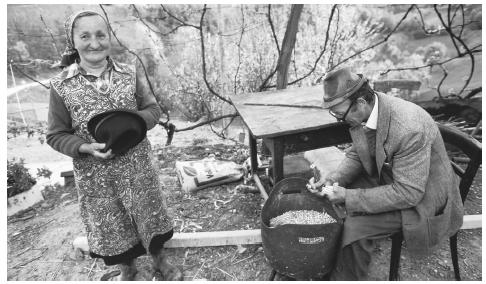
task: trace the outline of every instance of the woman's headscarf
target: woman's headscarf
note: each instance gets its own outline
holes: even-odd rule
[[[79,11],[72,14],[68,17],[66,21],[64,26],[66,35],[66,46],[65,50],[62,55],[60,67],[65,67],[70,65],[80,58],[78,52],[74,47],[73,32],[74,25],[77,19],[82,17],[89,16],[97,15],[101,17],[105,22],[108,27],[108,25],[105,18],[100,14],[94,11],[88,10],[82,10],[84,11]]]

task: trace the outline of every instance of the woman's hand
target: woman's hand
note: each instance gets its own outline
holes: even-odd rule
[[[85,143],[80,146],[78,151],[81,153],[86,153],[100,159],[111,159],[115,156],[110,149],[106,152],[104,153],[100,151],[105,148],[105,143]]]

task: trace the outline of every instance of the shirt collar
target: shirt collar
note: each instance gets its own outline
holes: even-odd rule
[[[378,118],[378,98],[376,94],[374,94],[375,103],[374,104],[373,108],[369,117],[365,125],[364,126],[370,129],[376,130],[377,126]]]
[[[83,75],[87,74],[85,70],[76,62],[69,66],[64,70],[65,74],[65,76],[62,80],[66,80],[75,76],[79,74]],[[128,72],[117,63],[109,57],[108,58],[108,62],[107,66],[105,70],[102,74],[112,69],[113,69],[118,72],[126,73]]]

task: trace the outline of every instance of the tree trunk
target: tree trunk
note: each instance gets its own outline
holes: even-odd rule
[[[296,36],[298,29],[298,25],[301,13],[303,8],[303,4],[292,4],[291,11],[284,38],[282,44],[281,52],[280,53],[277,68],[277,89],[286,89],[288,82],[288,68],[290,63],[292,52],[294,48],[296,40]]]
[[[219,47],[220,63],[219,68],[220,90],[221,93],[226,94],[226,87],[225,64],[224,38],[223,34],[225,29],[225,25],[223,16],[221,8],[221,4],[217,4],[217,10],[218,22],[217,20],[218,28],[218,35],[219,35],[218,39]],[[224,115],[229,114],[226,110],[226,104],[221,104],[221,114]],[[222,122],[222,128],[224,128],[231,120],[228,118],[223,118],[221,122]],[[225,135],[227,133],[222,133]]]

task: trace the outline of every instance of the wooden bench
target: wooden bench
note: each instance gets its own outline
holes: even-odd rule
[[[68,171],[61,172],[60,176],[64,178],[64,185],[67,186],[74,186],[74,175],[72,170]]]

